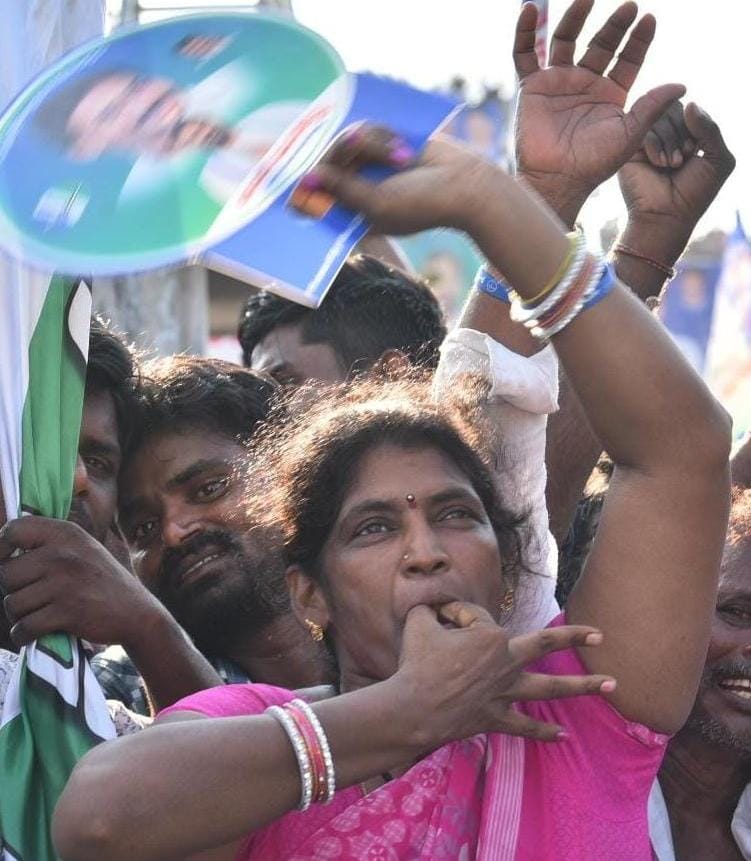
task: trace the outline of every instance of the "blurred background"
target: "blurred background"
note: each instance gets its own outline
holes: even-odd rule
[[[739,166],[701,222],[659,312],[685,354],[734,414],[738,434],[751,426],[751,253],[742,225],[751,222],[751,165],[745,108],[738,95],[747,76],[741,69],[751,23],[751,5],[745,0],[732,0],[713,6],[688,4],[683,0],[654,0],[640,9],[657,15],[657,36],[633,91],[634,97],[660,82],[685,83],[689,95],[718,121]],[[439,4],[425,0],[276,0],[252,2],[197,2],[193,0],[107,0],[108,29],[196,11],[261,9],[290,17],[318,32],[335,47],[350,70],[383,73],[426,89],[453,91],[468,103],[450,130],[495,161],[508,166],[516,83],[511,58],[514,24],[521,4],[511,0],[464,0]],[[143,343],[162,352],[186,349],[238,360],[235,331],[240,308],[249,287],[194,266],[179,273],[159,273],[138,279],[116,279],[98,287],[100,307]],[[419,235],[400,243],[411,263],[431,284],[452,322],[462,305],[479,262],[475,250],[462,237],[443,230]],[[581,220],[592,244],[607,248],[617,233],[625,215],[616,182],[603,186],[585,207]],[[617,3],[599,0],[581,40],[582,45]],[[564,0],[539,0],[554,25],[565,8]],[[139,319],[152,321],[147,330],[139,331]]]

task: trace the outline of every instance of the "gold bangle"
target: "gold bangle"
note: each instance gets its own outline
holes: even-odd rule
[[[543,300],[555,287],[559,282],[570,265],[576,252],[578,243],[579,231],[576,230],[566,234],[569,244],[569,251],[559,266],[556,272],[539,293],[534,297],[524,301],[524,307],[531,307]]]

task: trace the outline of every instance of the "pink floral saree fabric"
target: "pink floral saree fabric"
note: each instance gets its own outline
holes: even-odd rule
[[[600,697],[581,698],[526,704],[519,709],[535,718],[562,724],[571,736],[566,742],[544,744],[493,733],[445,745],[396,779],[365,796],[358,786],[338,791],[331,805],[311,807],[306,813],[292,812],[247,837],[237,861],[288,860],[393,861],[409,859],[508,861],[648,861],[652,858],[647,825],[647,799],[668,738],[625,719]],[[189,697],[164,712],[193,711],[212,717],[258,714],[295,696],[291,691],[260,685],[233,685],[211,689]],[[576,653],[572,650],[545,657],[533,670],[567,675],[586,672]]]

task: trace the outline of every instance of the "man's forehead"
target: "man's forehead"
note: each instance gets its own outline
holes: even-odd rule
[[[240,441],[228,435],[204,428],[161,433],[145,440],[131,458],[125,484],[154,484],[165,488],[188,471],[193,474],[223,465],[234,466],[242,462],[246,454],[246,449]]]
[[[113,396],[108,390],[87,390],[83,402],[80,444],[93,440],[101,444],[106,444],[119,451],[119,439],[117,413]]]
[[[317,379],[323,382],[340,382],[347,376],[332,345],[323,341],[306,342],[303,335],[301,322],[283,324],[275,327],[262,338],[251,353],[251,368],[255,370],[273,375],[279,378],[288,375],[297,377],[299,382],[308,379]]]
[[[253,369],[265,370],[278,367],[293,358],[302,345],[302,335],[300,322],[277,325],[267,333],[256,345],[251,354],[251,365]]]

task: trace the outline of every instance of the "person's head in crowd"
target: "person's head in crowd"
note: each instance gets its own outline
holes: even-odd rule
[[[134,408],[137,402],[136,390],[138,370],[135,356],[122,337],[101,320],[94,317],[91,323],[82,418],[69,519],[79,525],[99,541],[104,541],[115,520],[117,500],[117,485],[123,450],[127,444],[133,429]],[[5,512],[4,501],[0,493],[0,528],[14,512]]]
[[[91,322],[86,380],[77,458],[74,475],[71,504],[68,519],[78,525],[102,544],[107,540],[115,524],[118,486],[123,451],[132,433],[136,396],[138,369],[135,356],[123,339],[101,320],[94,318]],[[6,618],[2,615],[3,641],[8,644]],[[6,512],[0,521],[1,527],[11,512]]]
[[[751,760],[751,490],[734,490],[728,533],[724,551],[711,638],[701,684],[693,711],[682,733],[699,735],[706,743],[732,749],[740,757]]]
[[[74,478],[73,495],[68,519],[76,523],[98,540],[104,542],[115,521],[118,481],[123,452],[132,435],[137,381],[134,355],[120,336],[99,320],[93,319],[91,325],[86,380],[78,454]]]
[[[438,351],[446,330],[440,306],[429,288],[419,281],[373,257],[359,255],[346,262],[319,308],[310,309],[265,291],[250,296],[243,313],[238,334],[246,366],[268,373],[283,384],[298,385],[310,380],[329,383],[344,381],[379,364],[394,361],[434,369],[438,360]]]
[[[481,605],[497,619],[510,612],[509,601],[521,570],[522,518],[505,509],[497,497],[490,471],[481,454],[481,426],[459,403],[433,403],[425,382],[365,380],[331,388],[304,414],[290,409],[282,426],[263,431],[253,443],[253,465],[266,478],[251,504],[256,516],[280,534],[283,541],[288,581],[295,613],[314,635],[322,629],[335,653],[344,690],[354,676],[376,681],[395,673],[406,615],[416,604],[438,605],[455,599]]]
[[[243,504],[247,444],[256,427],[268,417],[277,388],[271,380],[228,362],[192,357],[175,357],[152,361],[144,366],[138,433],[127,454],[119,506],[120,524],[133,555],[134,569],[144,584],[164,603],[208,657],[223,657],[236,641],[260,630],[289,609],[280,557],[267,533],[252,527]]]

